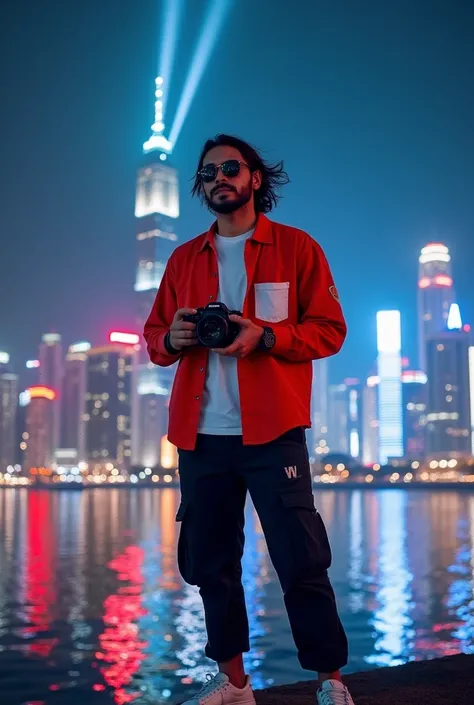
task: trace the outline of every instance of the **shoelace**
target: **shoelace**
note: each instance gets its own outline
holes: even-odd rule
[[[226,683],[218,683],[215,681],[215,677],[210,674],[206,674],[207,683],[205,683],[199,692],[196,697],[199,698],[207,697],[212,694],[221,690],[226,686]]]
[[[339,690],[334,689],[327,691],[320,691],[319,693],[321,705],[349,705],[349,700],[348,691],[345,687],[344,690]]]

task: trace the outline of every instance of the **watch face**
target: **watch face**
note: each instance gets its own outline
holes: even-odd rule
[[[275,342],[275,336],[273,332],[268,330],[266,330],[264,334],[264,342],[266,346],[266,347],[270,348],[274,346]]]

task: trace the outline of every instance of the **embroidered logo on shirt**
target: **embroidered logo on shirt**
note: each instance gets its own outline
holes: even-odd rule
[[[340,303],[339,295],[337,289],[334,285],[333,285],[329,287],[329,291],[332,297],[339,303]]]

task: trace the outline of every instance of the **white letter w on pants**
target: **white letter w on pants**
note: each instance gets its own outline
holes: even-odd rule
[[[288,479],[295,478],[297,477],[297,467],[295,466],[290,466],[284,468],[287,475]]]

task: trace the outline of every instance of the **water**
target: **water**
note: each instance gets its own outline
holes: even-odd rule
[[[87,492],[48,492],[7,489],[0,492],[0,689],[2,705],[54,705],[118,703],[136,705],[174,703],[185,700],[213,667],[202,655],[205,638],[201,602],[195,588],[184,585],[176,569],[175,548],[179,526],[175,521],[180,492],[171,488],[143,490],[95,490]],[[331,575],[352,650],[348,672],[460,652],[474,653],[474,495],[467,493],[393,489],[389,490],[325,490],[315,497],[332,541],[334,560]],[[258,520],[248,506],[244,572],[253,648],[246,661],[256,688],[312,677],[298,667],[280,592],[267,552]]]

